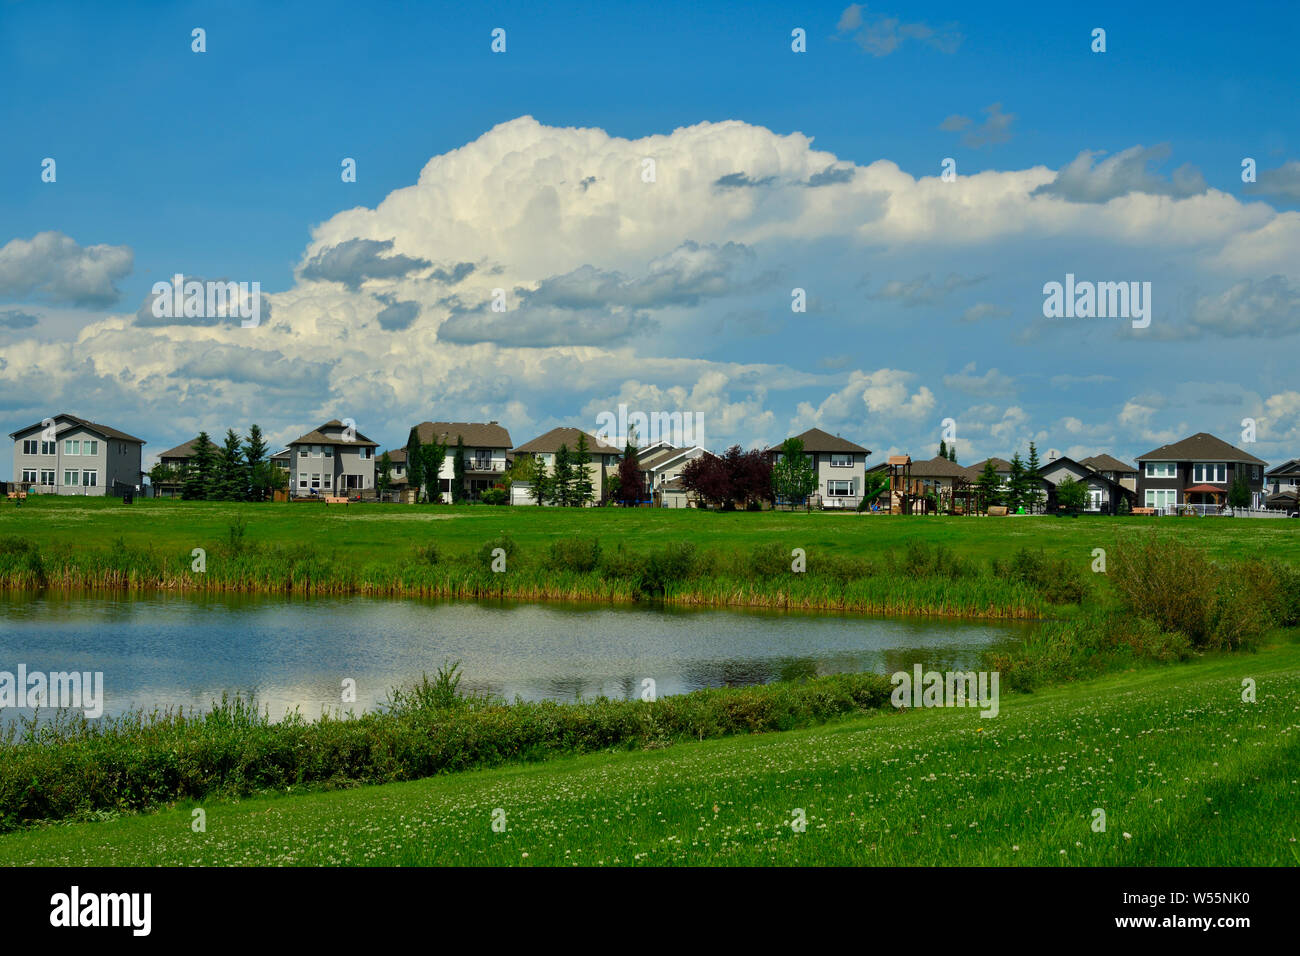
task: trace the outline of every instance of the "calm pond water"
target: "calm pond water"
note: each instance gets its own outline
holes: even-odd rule
[[[0,597],[0,671],[103,671],[105,714],[118,714],[136,707],[206,708],[224,692],[252,695],[277,719],[294,706],[309,718],[327,710],[368,709],[383,702],[392,686],[412,682],[446,662],[461,661],[462,688],[514,699],[570,701],[598,696],[636,699],[648,677],[660,696],[707,687],[752,684],[805,675],[866,671],[889,673],[920,663],[942,669],[973,666],[982,648],[1019,632],[1010,626],[921,620],[877,620],[847,615],[578,605],[331,598],[128,596],[44,594]],[[343,679],[356,681],[356,705],[341,704]],[[0,708],[0,723],[31,709]]]

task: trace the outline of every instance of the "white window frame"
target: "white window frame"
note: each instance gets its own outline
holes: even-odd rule
[[[1145,489],[1144,506],[1150,508],[1172,508],[1177,506],[1177,489],[1155,489],[1149,488]]]
[[[97,482],[98,473],[97,469],[82,469],[82,487],[98,487],[98,480]]]
[[[326,473],[322,476],[323,480],[323,489],[328,490],[332,490],[332,476],[330,473]]]
[[[830,467],[852,467],[853,463],[853,457],[851,453],[830,453],[829,460]]]
[[[99,442],[96,440],[85,440],[83,443],[83,454],[85,455],[98,456],[98,446]]]
[[[310,446],[305,444],[299,446],[299,458],[305,458],[309,457],[310,450]]]
[[[1177,477],[1177,462],[1173,461],[1147,461],[1143,463],[1144,467],[1144,476],[1148,478],[1160,478],[1171,479]],[[1155,466],[1161,466],[1161,470],[1157,471]]]
[[[322,447],[322,453],[324,458],[334,458],[334,446],[328,444],[323,446]]]
[[[48,442],[42,441],[41,444],[41,455],[57,455],[57,440]]]
[[[64,439],[64,456],[80,456],[80,439]]]
[[[38,484],[38,469],[22,469],[22,483],[27,484]]]
[[[826,484],[826,493],[827,497],[848,497],[853,495],[853,479],[827,479]],[[844,486],[844,490],[836,490],[840,486]]]
[[[306,473],[299,473],[298,477],[299,479],[299,483],[298,487],[301,489],[308,489],[308,477]]]
[[[24,439],[22,453],[25,455],[34,455],[38,454],[37,450],[40,446],[40,442],[39,439]]]
[[[41,477],[40,484],[53,487],[56,483],[56,471],[49,469],[42,469],[40,473]]]
[[[1193,462],[1193,483],[1227,484],[1227,462]],[[1213,468],[1214,477],[1206,477],[1208,470]]]
[[[63,487],[78,487],[80,484],[80,471],[76,469],[65,469],[63,476]]]

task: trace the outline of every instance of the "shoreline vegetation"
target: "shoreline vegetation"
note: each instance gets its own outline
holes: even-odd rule
[[[1041,619],[1027,636],[987,650],[980,667],[1001,673],[1003,693],[1031,693],[1037,688],[1202,657],[1254,650],[1269,640],[1294,641],[1300,622],[1300,566],[1243,552],[1215,557],[1177,536],[1148,530],[1112,539],[1105,573],[1089,573],[1085,538],[1051,552],[1012,538],[980,553],[981,525],[919,520],[890,541],[853,553],[809,545],[801,573],[787,536],[713,541],[706,548],[684,538],[619,540],[612,548],[579,528],[557,534],[556,517],[542,516],[551,530],[522,544],[505,534],[426,537],[360,562],[310,542],[291,546],[250,540],[242,518],[207,536],[202,572],[174,538],[84,548],[65,533],[0,535],[0,587],[28,591],[44,588],[138,590],[162,587],[295,594],[416,594],[424,596],[617,601],[662,600],[672,604],[859,610],[863,613]],[[508,702],[460,695],[454,668],[391,693],[388,707],[355,715],[272,721],[250,701],[224,699],[206,713],[142,712],[94,721],[63,713],[47,724],[28,719],[0,733],[0,833],[51,821],[101,819],[187,800],[242,797],[273,791],[346,788],[590,752],[661,748],[683,741],[788,730],[888,708],[890,681],[877,673],[841,674],[751,687],[704,690],[654,701],[595,700],[574,704]],[[927,539],[909,528],[972,535],[970,548]]]

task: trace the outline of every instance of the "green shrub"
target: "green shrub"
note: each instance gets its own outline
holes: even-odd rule
[[[481,546],[477,554],[479,563],[484,568],[490,570],[495,558],[493,552],[500,548],[505,554],[508,569],[514,564],[514,559],[517,549],[515,541],[509,535],[503,535],[486,542]]]
[[[490,505],[505,505],[510,495],[506,489],[494,487],[483,491],[480,496],[480,500],[483,504]]]
[[[601,548],[598,537],[593,536],[584,537],[567,537],[558,539],[551,544],[549,550],[549,563],[554,569],[581,573],[592,572],[600,564]]]
[[[764,578],[778,577],[790,573],[793,559],[789,550],[778,543],[774,542],[754,547],[749,555],[747,571],[755,577]]]
[[[1035,589],[1047,601],[1054,604],[1082,603],[1087,591],[1087,585],[1082,570],[1072,567],[1065,558],[1048,558],[1042,551],[1034,552],[1021,547],[1006,563],[996,558],[992,563],[992,570],[995,577],[1008,579]]]

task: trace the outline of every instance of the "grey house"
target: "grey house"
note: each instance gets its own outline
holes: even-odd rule
[[[1127,501],[1130,508],[1134,506],[1136,491],[1127,487],[1118,480],[1082,462],[1063,456],[1046,463],[1039,468],[1037,475],[1044,482],[1047,495],[1046,507],[1049,513],[1054,512],[1059,506],[1057,491],[1059,485],[1068,478],[1087,486],[1086,511],[1117,515],[1122,501]],[[1111,473],[1121,469],[1111,469]]]
[[[339,420],[332,420],[289,443],[290,463],[290,494],[295,497],[330,496],[351,497],[374,487],[375,469],[374,452],[378,445],[353,429],[349,431]]]
[[[871,453],[869,449],[836,435],[832,435],[818,428],[812,428],[795,437],[802,441],[804,453],[817,478],[817,488],[812,497],[814,503],[825,509],[856,509],[865,490],[865,462]],[[765,450],[774,467],[782,456],[783,444]]]
[[[1138,487],[1139,505],[1161,513],[1181,507],[1211,513],[1226,505],[1227,494],[1238,475],[1244,477],[1252,496],[1252,507],[1262,507],[1264,494],[1264,461],[1208,433],[1199,433],[1182,440],[1153,450],[1137,458],[1139,468]]]
[[[142,452],[144,441],[114,428],[63,413],[13,432],[9,435],[14,441],[14,480],[25,490],[47,494],[103,496],[114,491],[137,490],[142,482]]]

